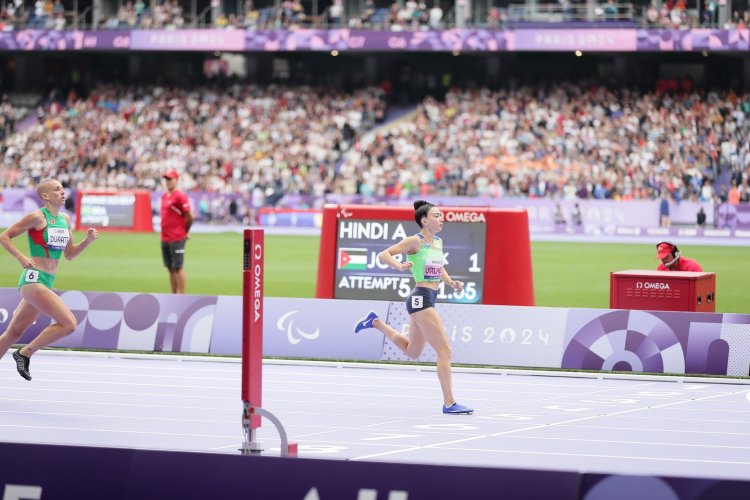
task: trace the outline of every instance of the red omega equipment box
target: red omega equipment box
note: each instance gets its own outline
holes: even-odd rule
[[[716,286],[715,273],[697,272],[634,270],[611,272],[610,289],[610,309],[617,309],[672,311],[701,312],[715,312]]]

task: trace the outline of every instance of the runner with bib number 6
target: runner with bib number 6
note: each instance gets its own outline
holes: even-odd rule
[[[8,349],[21,338],[25,330],[32,325],[40,313],[47,315],[54,321],[26,346],[12,353],[19,374],[27,380],[32,380],[29,371],[30,358],[34,353],[73,332],[78,324],[71,310],[52,289],[59,260],[63,255],[69,260],[75,258],[98,237],[98,230],[91,228],[82,242],[75,244],[71,236],[69,215],[60,212],[65,200],[65,192],[60,182],[51,178],[38,183],[37,192],[45,206],[28,214],[0,234],[0,243],[19,263],[23,269],[18,284],[21,299],[5,332],[0,337],[0,359],[4,356]],[[25,255],[14,246],[12,239],[27,232],[30,247],[29,256]]]

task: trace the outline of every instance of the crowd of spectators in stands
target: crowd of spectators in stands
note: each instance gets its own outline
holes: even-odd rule
[[[0,99],[0,141],[2,141],[13,132],[16,120],[16,111],[11,105],[7,96],[3,95]]]
[[[673,200],[726,200],[734,182],[744,202],[749,198],[748,179],[750,172],[750,95],[694,91],[673,93],[655,92],[643,94],[625,89],[563,84],[546,87],[522,86],[509,90],[451,90],[443,103],[429,97],[420,105],[415,118],[392,127],[386,134],[379,134],[368,144],[361,142],[348,152],[339,172],[346,178],[357,179],[358,192],[410,197],[434,194],[501,197],[593,198],[626,200],[654,199],[667,192]]]
[[[341,156],[352,144],[359,130],[372,128],[383,116],[385,105],[381,88],[366,88],[350,94],[322,88],[234,86],[226,89],[200,87],[189,90],[159,87],[127,88],[119,86],[101,86],[83,100],[72,93],[67,96],[53,95],[39,124],[6,138],[0,145],[0,187],[31,187],[42,178],[53,177],[68,185],[81,189],[98,187],[160,189],[163,172],[174,169],[181,173],[180,184],[182,189],[212,192],[259,192],[256,197],[277,199],[286,192],[304,192],[318,195],[340,190],[341,178],[335,175],[335,167]]]
[[[106,20],[104,24],[104,28],[117,29],[180,29],[186,27],[182,7],[177,0],[164,0],[160,2],[148,3],[144,0],[128,0],[119,6],[116,15]]]
[[[442,102],[428,96],[412,115],[365,135],[384,118],[387,92],[377,86],[347,93],[322,88],[238,85],[226,89],[101,86],[83,100],[73,94],[53,96],[38,125],[5,138],[0,144],[0,187],[31,187],[42,178],[53,177],[79,189],[97,187],[158,189],[163,172],[174,169],[181,173],[181,187],[188,190],[247,194],[255,206],[272,205],[284,194],[301,194],[319,197],[328,193],[402,196],[456,195],[499,197],[543,197],[569,199],[655,199],[666,194],[675,200],[748,200],[750,167],[750,95],[696,90],[689,84],[664,81],[652,92],[574,84],[519,86],[501,90],[450,89]]]
[[[178,29],[183,28],[254,29],[294,29],[304,27],[326,28],[385,29],[394,31],[445,28],[456,20],[448,16],[438,0],[415,0],[393,1],[390,6],[376,5],[375,0],[365,0],[360,11],[346,16],[342,0],[334,0],[324,9],[322,1],[320,12],[312,12],[299,0],[281,0],[278,4],[260,0],[256,6],[252,0],[245,0],[235,12],[204,13],[200,19],[188,19],[179,0],[127,0],[119,3],[115,14],[101,20],[97,27],[115,29]],[[580,6],[575,10],[570,0],[533,4],[513,4],[507,7],[483,5],[484,11],[477,25],[496,28],[504,26],[507,21],[542,20],[548,15],[550,21],[631,21],[638,25],[659,28],[689,28],[708,27],[745,29],[750,25],[750,11],[733,10],[729,21],[719,26],[719,0],[703,0],[700,8],[689,9],[685,0],[654,1],[642,10],[629,3],[604,0],[597,5]],[[70,26],[62,0],[7,0],[0,8],[0,31],[17,28],[46,29],[64,29]],[[472,26],[478,21],[470,11],[465,25]]]
[[[65,16],[65,9],[61,0],[9,0],[0,7],[0,31],[7,31],[15,28],[32,29],[48,29],[61,30],[66,28],[67,22]]]

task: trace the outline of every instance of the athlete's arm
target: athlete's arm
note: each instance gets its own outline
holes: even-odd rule
[[[85,239],[81,242],[77,244],[74,244],[72,235],[68,242],[68,243],[63,252],[63,253],[67,260],[72,260],[76,257],[92,243],[92,242],[98,238],[98,231],[93,228],[89,228]],[[70,227],[70,219],[66,214],[65,216],[68,220],[68,224]]]
[[[448,274],[444,267],[441,271],[441,281],[450,286],[457,291],[461,291],[463,288],[463,283],[459,281],[452,279]]]
[[[401,262],[395,259],[394,255],[406,253],[415,253],[419,248],[419,236],[410,236],[405,238],[398,243],[379,253],[378,258],[381,262],[389,266],[394,269],[402,271],[410,269],[413,265],[411,261]]]
[[[25,255],[17,249],[11,240],[17,236],[26,232],[30,229],[42,229],[47,221],[41,211],[35,211],[26,215],[3,232],[0,236],[0,243],[5,249],[9,253],[20,263],[23,268],[33,268],[35,265],[33,260]]]

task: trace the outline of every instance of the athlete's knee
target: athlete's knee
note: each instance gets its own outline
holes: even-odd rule
[[[77,327],[78,323],[76,318],[71,314],[63,318],[58,322],[58,326],[64,331],[67,336],[74,331]]]
[[[446,342],[446,343],[440,346],[436,349],[436,353],[439,359],[440,358],[445,358],[449,360],[451,359],[452,355],[452,349],[450,344]]]
[[[414,346],[413,348],[411,343],[407,348],[405,352],[406,355],[411,359],[415,359],[415,360],[420,357],[424,349],[424,346]]]

